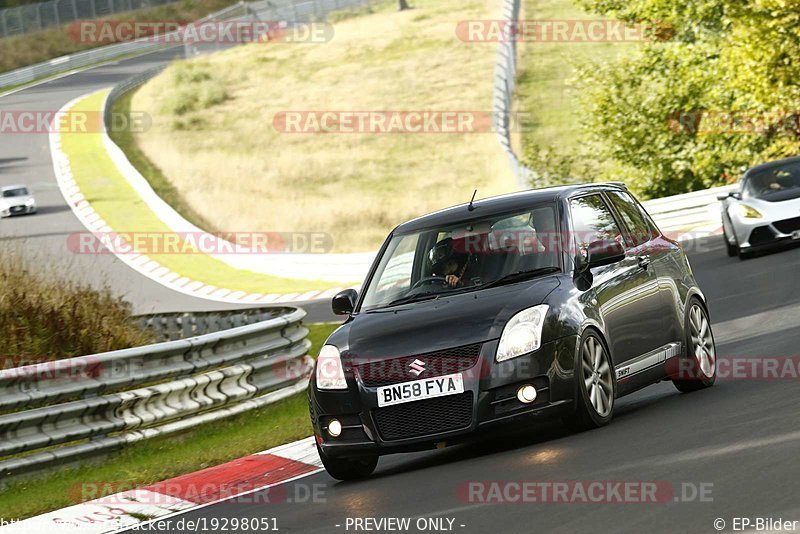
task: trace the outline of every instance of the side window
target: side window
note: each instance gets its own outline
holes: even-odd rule
[[[638,246],[647,242],[654,237],[652,228],[647,218],[639,206],[628,193],[615,192],[608,192],[608,196],[621,218],[628,231],[628,244],[632,246]]]
[[[622,239],[621,232],[608,206],[600,195],[591,195],[572,200],[570,203],[575,241],[579,248],[584,248],[594,241],[606,241],[615,240],[621,243]]]
[[[651,217],[637,200],[631,195],[628,193],[625,195],[632,200],[636,206],[644,220],[650,230],[650,239],[655,239],[661,235],[661,231]]]
[[[397,244],[393,253],[387,252],[384,257],[388,259],[388,262],[383,269],[381,278],[375,286],[375,292],[380,293],[388,291],[397,292],[402,290],[406,290],[410,287],[416,247],[419,239],[419,234],[415,234],[408,236],[402,237]]]

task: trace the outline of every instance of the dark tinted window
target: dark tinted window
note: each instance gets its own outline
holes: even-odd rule
[[[654,237],[654,232],[648,217],[643,212],[640,207],[629,194],[620,192],[609,192],[608,196],[621,218],[628,231],[629,237],[627,241],[630,246],[637,246],[647,242]]]
[[[8,189],[3,191],[3,197],[10,198],[23,196],[27,196],[29,194],[26,188],[17,188],[15,189]]]
[[[587,247],[591,242],[600,241],[616,240],[621,242],[621,233],[610,210],[600,195],[591,195],[571,200],[571,209],[575,241],[579,248]]]
[[[753,197],[753,198],[782,200],[800,197],[800,162],[793,162],[757,172],[750,172],[745,183],[743,194],[745,198]]]

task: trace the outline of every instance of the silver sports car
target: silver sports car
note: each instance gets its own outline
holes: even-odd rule
[[[739,190],[719,198],[722,202],[722,220],[728,255],[744,258],[757,249],[784,242],[800,242],[800,157],[793,157],[759,165],[748,170],[742,177],[739,184]]]

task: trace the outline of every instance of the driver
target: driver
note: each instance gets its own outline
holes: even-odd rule
[[[438,242],[430,251],[429,257],[432,267],[432,276],[444,277],[447,284],[452,288],[463,287],[468,259],[466,255],[455,251],[453,245],[453,240],[450,236]]]

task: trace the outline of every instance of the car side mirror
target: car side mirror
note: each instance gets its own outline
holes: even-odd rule
[[[617,240],[599,240],[590,243],[586,249],[582,253],[582,270],[614,264],[624,259],[625,253],[623,246]]]
[[[332,302],[332,310],[335,315],[348,315],[352,313],[355,307],[358,295],[357,291],[353,289],[346,289],[333,297]]]

